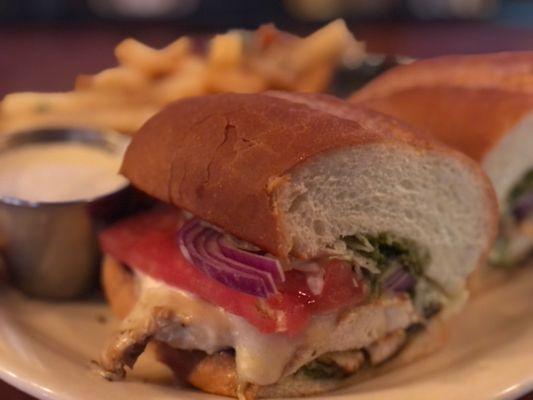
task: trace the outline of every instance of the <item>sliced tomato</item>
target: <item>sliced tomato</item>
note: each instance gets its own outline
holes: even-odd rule
[[[286,282],[279,287],[280,293],[266,300],[234,290],[212,279],[189,262],[182,254],[177,244],[177,232],[183,223],[183,218],[176,210],[166,209],[159,209],[121,221],[101,233],[100,242],[104,252],[133,268],[175,287],[191,292],[203,299],[245,319],[263,333],[284,332],[290,334],[298,333],[305,327],[313,314],[327,312],[348,304],[361,301],[363,297],[362,285],[355,286],[353,282],[353,274],[349,265],[341,261],[332,261],[325,263],[324,287],[320,295],[313,295],[307,285],[306,276],[299,271],[289,271],[286,275]]]
[[[324,284],[321,293],[317,295],[313,294],[307,282],[307,275],[299,271],[293,270],[286,273],[286,281],[279,287],[280,291],[287,295],[296,296],[300,302],[305,304],[312,314],[325,313],[337,309],[341,306],[351,304],[358,304],[364,300],[367,289],[365,285],[362,281],[356,280],[351,266],[344,261],[332,259],[334,260],[324,260],[321,264],[325,271],[324,278]]]

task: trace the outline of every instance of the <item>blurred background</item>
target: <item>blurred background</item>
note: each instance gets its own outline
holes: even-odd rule
[[[504,23],[529,25],[533,16],[533,1],[527,0],[287,0],[279,1],[271,0],[235,1],[213,0],[22,0],[0,0],[0,17],[3,21],[16,23],[34,21],[89,21],[93,20],[108,21],[123,21],[170,20],[198,27],[214,26],[223,27],[236,25],[252,27],[267,21],[278,21],[282,24],[321,22],[338,17],[354,20],[463,20],[467,19],[484,20],[496,20]]]
[[[180,35],[193,33],[202,35],[235,27],[254,28],[263,23],[273,22],[279,27],[300,34],[307,34],[326,22],[339,17],[345,18],[354,34],[367,43],[367,48],[373,52],[398,53],[416,57],[425,57],[448,53],[468,53],[507,50],[533,49],[533,0],[247,0],[0,0],[0,96],[12,91],[31,90],[63,90],[71,88],[75,76],[80,73],[92,73],[114,64],[113,48],[123,37],[132,36],[153,46],[162,46]]]

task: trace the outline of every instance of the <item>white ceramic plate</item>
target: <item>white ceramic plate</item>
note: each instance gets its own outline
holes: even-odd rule
[[[100,301],[67,304],[32,301],[12,291],[0,289],[0,378],[40,399],[68,400],[155,399],[159,400],[214,399],[218,397],[195,392],[191,389],[172,385],[170,374],[164,367],[145,357],[126,382],[106,382],[92,371],[90,360],[97,358],[106,337],[117,324]],[[533,389],[533,268],[529,268],[514,280],[472,301],[462,315],[455,320],[449,344],[438,353],[409,366],[347,389],[329,394],[326,398],[368,400],[392,399],[433,400],[513,399]]]

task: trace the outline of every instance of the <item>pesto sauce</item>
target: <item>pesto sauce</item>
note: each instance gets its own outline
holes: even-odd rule
[[[398,261],[403,267],[407,269],[409,273],[415,277],[419,277],[423,275],[425,267],[430,261],[429,253],[421,251],[418,246],[414,241],[407,239],[398,237],[390,233],[381,233],[376,236],[367,236],[367,238],[375,249],[368,255],[377,261],[378,266],[385,267],[393,260]]]
[[[489,261],[492,266],[503,269],[512,269],[515,264],[509,254],[509,236],[503,232],[505,232],[504,228],[500,228],[500,232],[490,252],[489,257]]]
[[[429,303],[424,305],[422,313],[424,318],[428,320],[440,313],[441,310],[442,312],[442,305],[435,302],[431,302]]]
[[[347,372],[335,363],[326,362],[316,359],[301,367],[295,374],[300,374],[310,379],[342,379],[358,373],[365,368],[372,367],[365,349],[362,349],[366,355],[364,363],[362,367],[353,372]],[[407,341],[411,340],[417,335],[425,331],[427,326],[423,323],[413,323],[404,330],[407,334]],[[397,353],[384,360],[388,361],[394,357]]]
[[[414,241],[399,237],[391,233],[381,233],[377,235],[371,235],[355,234],[341,238],[350,250],[374,261],[381,273],[369,273],[367,277],[371,283],[373,296],[378,296],[381,291],[381,280],[387,271],[394,263],[398,263],[415,278],[422,278],[426,268],[431,259],[429,253],[418,246]],[[310,379],[341,379],[351,375],[334,363],[327,363],[316,359],[298,369],[297,374],[301,374]],[[424,318],[428,319],[440,312],[442,305],[433,302],[427,304],[423,310]],[[425,325],[421,323],[411,325],[406,330],[409,336],[415,335],[421,331],[425,330]],[[413,297],[415,293],[410,293]]]
[[[510,192],[508,197],[509,209],[512,210],[517,203],[520,198],[525,195],[533,192],[533,168],[526,173],[523,177],[513,188]]]
[[[492,266],[499,268],[511,269],[520,264],[520,259],[513,259],[509,250],[511,237],[518,221],[514,214],[515,209],[519,203],[520,199],[533,192],[533,169],[531,169],[518,181],[510,191],[507,200],[507,208],[501,216],[499,233],[494,245],[489,256],[489,261]]]
[[[376,296],[380,294],[381,281],[389,268],[395,262],[399,263],[411,275],[416,278],[423,277],[426,266],[430,263],[430,256],[428,252],[421,249],[414,241],[404,238],[399,237],[391,233],[384,232],[377,235],[366,235],[358,234],[344,237],[343,239],[349,249],[376,262],[377,267],[381,270],[381,274],[368,274],[367,277],[371,283],[372,293]]]
[[[339,367],[335,364],[321,362],[317,360],[314,360],[300,368],[299,372],[311,379],[338,379],[346,377],[348,375]]]

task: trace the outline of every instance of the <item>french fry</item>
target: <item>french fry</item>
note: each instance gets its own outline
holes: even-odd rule
[[[162,105],[167,103],[184,97],[201,95],[207,93],[207,80],[208,68],[205,62],[202,58],[195,56],[189,56],[182,62],[177,70],[153,83],[152,87],[155,99]]]
[[[8,117],[2,116],[0,127],[0,133],[26,129],[30,128],[52,126],[73,126],[94,128],[101,129],[112,129],[120,132],[132,134],[149,118],[157,112],[159,108],[152,105],[144,106],[100,109],[86,109],[68,113],[66,112],[43,114],[25,114]]]
[[[206,85],[205,76],[199,75],[185,75],[177,74],[167,78],[164,80],[160,81],[154,89],[154,95],[158,102],[163,105],[176,100],[187,97],[199,96],[206,93]]]
[[[83,74],[76,76],[74,86],[74,90],[85,90],[91,88],[93,83],[93,75]]]
[[[21,92],[7,95],[1,103],[1,108],[2,114],[7,116],[17,114],[52,114],[60,112],[74,112],[79,110],[120,105],[134,104],[145,101],[137,96],[132,96],[125,93],[118,93],[113,95],[100,91],[79,91],[81,92],[47,93]]]
[[[326,63],[321,65],[316,66],[302,74],[298,77],[297,81],[293,83],[293,90],[297,92],[310,93],[314,93],[323,91],[327,86],[331,79],[331,76],[333,72],[333,65],[329,63]]]
[[[343,20],[338,19],[299,41],[293,50],[288,56],[288,65],[294,72],[300,72],[317,65],[320,65],[326,62],[334,63],[340,59],[347,48],[351,47],[352,53],[358,54],[361,60],[364,54],[363,45],[354,39]]]
[[[210,66],[214,68],[233,68],[237,67],[241,64],[243,57],[243,40],[241,35],[235,32],[230,32],[225,34],[215,35],[209,45],[207,59]]]
[[[161,50],[157,50],[142,43],[134,39],[127,39],[121,42],[115,49],[115,55],[118,61],[123,65],[139,71],[150,76],[166,73],[173,70],[177,62],[185,56],[189,52],[190,46],[190,40],[186,37],[182,37],[167,47]]]
[[[363,56],[364,50],[361,44],[355,41],[343,22],[338,20],[302,39],[277,31],[274,27],[263,28],[251,34],[250,51],[244,51],[244,37],[242,33],[232,32],[214,36],[208,45],[206,54],[193,53],[191,40],[187,37],[182,37],[161,49],[155,49],[134,39],[125,39],[114,49],[119,65],[102,71],[94,75],[81,75],[76,79],[74,91],[62,93],[19,93],[8,95],[0,104],[0,131],[52,125],[74,125],[117,130],[126,133],[133,133],[152,115],[169,102],[182,98],[220,92],[233,92],[250,93],[273,89],[313,92],[323,90],[327,85],[333,70],[342,57],[350,55],[352,64]]]
[[[173,60],[177,61],[182,59],[189,55],[191,50],[192,46],[191,40],[187,37],[181,37],[170,44],[161,50],[164,56]]]
[[[97,89],[121,91],[121,90],[130,91],[135,91],[144,90],[150,83],[149,78],[144,74],[136,70],[122,66],[104,70],[92,77],[91,82],[86,86]]]
[[[201,78],[205,78],[209,68],[207,64],[204,59],[198,56],[192,56],[192,55],[184,59],[180,65],[167,77],[178,75]]]
[[[220,92],[251,93],[255,93],[263,91],[268,88],[267,81],[262,77],[256,74],[251,71],[231,69],[223,70],[224,71],[214,70],[210,71],[208,82],[208,90],[215,93]]]
[[[161,73],[172,69],[172,62],[168,59],[162,58],[158,51],[134,39],[126,39],[117,46],[115,50],[115,55],[118,61],[123,65],[147,74],[149,75]]]

